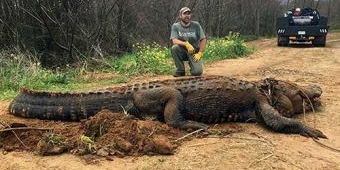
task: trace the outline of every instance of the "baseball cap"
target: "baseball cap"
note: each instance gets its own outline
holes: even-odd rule
[[[191,12],[190,8],[186,7],[184,7],[180,9],[180,12],[181,14],[187,12]]]

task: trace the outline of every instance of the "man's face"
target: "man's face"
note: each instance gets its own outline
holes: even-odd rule
[[[180,14],[180,18],[183,23],[188,24],[190,22],[191,18],[191,12],[189,11],[185,12]]]

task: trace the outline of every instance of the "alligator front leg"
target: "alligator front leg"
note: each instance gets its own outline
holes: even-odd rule
[[[136,92],[133,96],[133,102],[135,106],[141,111],[142,116],[155,115],[158,117],[162,117],[166,124],[176,128],[185,129],[202,129],[200,128],[207,129],[208,125],[199,122],[186,120],[183,115],[184,109],[184,99],[181,93],[177,90],[173,88],[169,87],[163,87],[159,88],[152,89]]]
[[[321,138],[327,138],[320,130],[312,128],[307,126],[302,123],[292,119],[281,116],[274,108],[267,103],[263,102],[264,103],[260,103],[260,107],[259,116],[261,120],[263,120],[264,124],[275,131],[283,133],[291,133],[300,134],[307,137],[311,137],[316,139]]]

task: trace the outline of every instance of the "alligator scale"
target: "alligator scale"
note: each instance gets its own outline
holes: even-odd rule
[[[147,116],[152,116],[166,123],[171,126],[183,129],[191,128],[195,129],[208,127],[205,123],[215,123],[235,121],[242,122],[246,122],[250,120],[256,120],[260,122],[265,126],[277,132],[286,133],[294,133],[315,138],[327,138],[320,130],[309,127],[298,121],[288,118],[295,114],[302,113],[304,110],[309,111],[320,105],[319,98],[322,92],[321,88],[315,85],[305,86],[299,86],[295,84],[269,78],[255,82],[250,82],[222,76],[204,76],[202,77],[189,77],[158,81],[153,81],[145,83],[121,86],[94,92],[84,93],[70,93],[42,92],[23,89],[21,92],[12,102],[9,109],[11,114],[22,117],[44,119],[74,121],[85,119],[96,114],[101,110],[106,109],[116,112],[121,112],[125,110],[129,113],[139,118],[143,118]]]

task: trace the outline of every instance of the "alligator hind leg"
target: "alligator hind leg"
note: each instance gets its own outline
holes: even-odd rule
[[[205,130],[208,126],[205,124],[194,121],[185,120],[183,113],[184,111],[184,99],[181,93],[177,90],[173,88],[169,87],[163,87],[159,88],[151,89],[148,90],[135,92],[133,96],[133,102],[136,107],[141,111],[142,116],[154,115],[156,117],[161,117],[163,116],[165,123],[173,127],[184,129],[199,129],[204,128]]]
[[[307,137],[311,137],[316,139],[321,138],[327,138],[320,130],[312,128],[307,126],[302,123],[292,119],[281,116],[274,108],[263,100],[263,101],[259,103],[260,110],[258,116],[264,123],[265,125],[275,131],[283,133],[291,133],[300,134]]]

